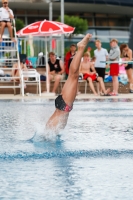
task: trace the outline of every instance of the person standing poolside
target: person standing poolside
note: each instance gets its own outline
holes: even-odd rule
[[[9,34],[11,38],[12,41],[15,42],[16,42],[14,38],[13,37],[13,33],[11,23],[11,19],[15,18],[14,17],[13,11],[8,7],[8,0],[2,0],[3,7],[0,8],[0,21],[1,25],[0,34],[0,42],[2,42],[2,38],[4,31],[5,27],[7,27],[9,32]]]
[[[106,49],[102,48],[102,45],[100,40],[96,40],[95,43],[96,48],[98,48],[94,51],[94,55],[96,59],[95,64],[95,69],[98,74],[99,77],[103,77],[102,78],[104,82],[105,74],[106,63],[102,63],[101,61],[105,61],[104,62],[108,59],[108,53]],[[99,91],[101,94],[102,90],[101,92],[101,87],[99,87],[99,83],[97,89],[99,94]]]
[[[111,63],[110,66],[110,76],[112,76],[113,90],[110,94],[110,95],[115,96],[119,95],[118,94],[119,82],[118,82],[119,66],[119,62],[118,64],[120,57],[120,50],[119,48],[117,39],[112,39],[110,42],[111,49],[109,53],[109,60],[115,63]],[[115,62],[116,60],[116,64]]]
[[[97,76],[97,74],[92,62],[89,62],[89,56],[88,52],[85,52],[83,56],[83,61],[81,62],[79,71],[80,75],[82,74],[84,80],[87,80],[89,83],[89,85],[91,89],[94,94],[94,95],[98,95],[95,90],[93,83],[93,81],[97,81],[100,85],[102,92],[104,93],[103,96],[111,96],[107,94],[110,92],[110,89],[106,90],[104,84],[102,77]]]
[[[69,74],[68,78],[65,83],[61,93],[55,100],[55,105],[56,109],[55,111],[48,121],[46,125],[46,129],[54,131],[56,133],[58,133],[59,130],[64,129],[67,123],[68,118],[69,114],[73,107],[73,103],[77,94],[77,90],[79,74],[79,68],[82,56],[86,46],[87,46],[88,42],[91,37],[91,34],[87,34],[77,45],[78,49],[71,63],[70,67]]]
[[[121,56],[121,57],[126,59],[126,61],[132,61],[133,57],[132,56],[132,51],[128,46],[127,44],[123,44],[120,46]],[[132,69],[133,65],[131,64],[126,64],[125,67],[126,72],[128,79],[130,83],[130,93],[133,93],[133,67]]]
[[[76,45],[75,44],[71,44],[70,49],[70,51],[66,53],[65,60],[65,66],[66,78],[68,78],[69,73],[69,69],[70,59],[73,58],[74,54],[75,56],[76,50]]]

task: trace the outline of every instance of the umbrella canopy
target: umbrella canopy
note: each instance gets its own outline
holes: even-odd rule
[[[17,34],[19,37],[24,36],[32,35],[33,36],[45,36],[45,37],[54,35],[55,34],[69,34],[73,33],[75,28],[60,22],[44,20],[42,21],[35,22],[25,27],[17,32]],[[49,94],[49,86],[48,75],[48,71],[47,60],[48,62],[47,53],[47,42],[45,43],[46,59],[46,70],[47,80],[46,78],[47,91]]]
[[[35,22],[25,27],[19,31],[17,33],[18,36],[25,36],[29,35],[38,36],[50,36],[54,34],[65,34],[69,33],[69,34],[73,33],[75,28],[72,27],[63,23],[54,21],[42,20],[44,21],[41,21]]]

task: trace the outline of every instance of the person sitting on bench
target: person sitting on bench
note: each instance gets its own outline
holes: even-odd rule
[[[64,69],[64,65],[62,61],[60,59],[56,58],[56,56],[54,52],[50,52],[49,55],[48,67],[49,81],[49,87],[50,87],[50,83],[53,79],[54,81],[54,85],[52,91],[54,93],[56,93],[56,91],[59,85],[60,81],[62,78],[62,74],[63,74],[65,70]],[[50,90],[50,88],[48,89]]]

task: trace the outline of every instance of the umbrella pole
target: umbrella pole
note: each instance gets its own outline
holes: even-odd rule
[[[47,50],[47,37],[45,37],[45,54],[46,68],[46,88],[48,94],[49,92],[49,80],[48,67],[48,63]]]

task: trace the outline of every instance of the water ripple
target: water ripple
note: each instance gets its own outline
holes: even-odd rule
[[[127,150],[122,150],[106,149],[102,149],[100,150],[93,150],[87,151],[89,150],[71,151],[63,151],[45,152],[41,153],[31,152],[33,153],[22,152],[11,154],[6,153],[2,154],[0,154],[0,159],[8,160],[21,159],[27,160],[32,159],[44,159],[61,158],[80,158],[84,157],[89,158],[115,158],[128,157],[133,158],[133,150],[125,149]]]

